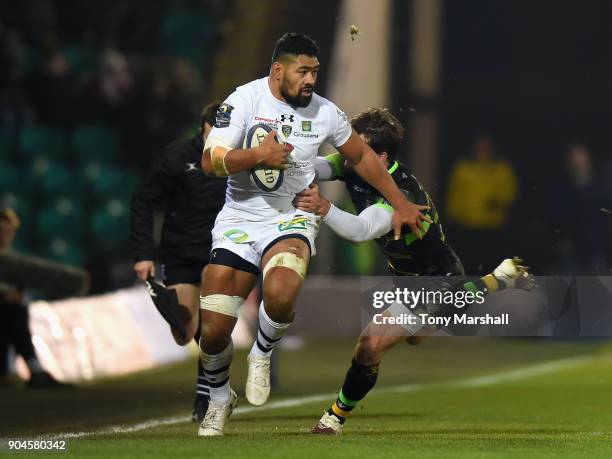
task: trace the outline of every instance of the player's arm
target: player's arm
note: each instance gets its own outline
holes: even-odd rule
[[[210,175],[223,177],[256,167],[263,166],[276,169],[286,169],[288,155],[293,147],[287,144],[281,145],[275,141],[276,132],[272,130],[258,147],[242,149],[242,141],[245,136],[252,110],[252,101],[249,95],[237,90],[229,96],[225,102],[218,109],[214,126],[206,140],[201,161],[202,170],[206,175]]]
[[[259,146],[245,149],[233,148],[218,137],[212,137],[215,133],[213,129],[206,142],[202,158],[202,170],[208,175],[223,177],[256,167],[266,167],[276,169],[286,169],[288,161],[287,157],[292,150],[292,146],[288,144],[280,144],[275,141],[276,131],[271,131]]]
[[[380,237],[392,230],[392,220],[393,208],[387,204],[377,204],[367,207],[358,215],[351,214],[338,208],[320,195],[316,184],[312,184],[309,189],[302,192],[297,195],[294,203],[297,209],[320,215],[332,230],[342,237],[354,242],[362,242],[372,240]]]
[[[396,240],[400,237],[401,229],[404,224],[410,226],[414,234],[421,235],[423,228],[423,221],[431,222],[431,218],[420,212],[426,210],[428,206],[422,206],[411,203],[399,189],[373,150],[353,131],[347,141],[338,148],[343,157],[352,165],[356,173],[381,193],[393,207],[395,211],[393,215],[393,226]]]
[[[330,181],[344,178],[344,159],[340,153],[334,153],[324,157],[318,156],[314,159],[316,181]]]
[[[154,259],[155,255],[155,247],[153,233],[154,207],[165,199],[172,191],[175,185],[175,178],[168,155],[166,154],[156,162],[136,189],[132,196],[130,214],[130,245],[135,263],[134,270],[140,279],[145,280],[150,275],[155,275]]]

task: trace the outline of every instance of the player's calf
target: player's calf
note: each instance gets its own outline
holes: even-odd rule
[[[245,393],[250,403],[257,406],[263,405],[269,397],[270,391],[270,361],[271,355],[290,326],[294,317],[293,305],[306,272],[308,248],[303,241],[287,239],[279,242],[264,258],[263,278],[264,300],[260,306],[259,313],[259,326],[256,340],[247,359],[248,371]]]

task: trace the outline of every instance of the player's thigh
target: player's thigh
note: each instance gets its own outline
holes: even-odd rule
[[[204,342],[204,351],[210,353],[217,353],[222,351],[229,343],[231,339],[231,333],[237,321],[237,310],[239,305],[248,295],[255,285],[257,278],[254,274],[239,270],[228,266],[216,264],[208,264],[204,270],[201,295],[201,331]],[[231,305],[224,305],[223,302],[232,303]],[[223,311],[224,307],[228,311]]]
[[[263,285],[264,303],[272,302],[286,304],[292,304],[295,300],[307,270],[310,258],[310,249],[307,243],[303,240],[299,238],[287,238],[279,241],[269,248],[264,255],[262,260],[262,264],[264,275]]]
[[[257,280],[257,276],[251,273],[234,268],[229,266],[217,264],[209,264],[204,269],[202,278],[201,295],[204,296],[218,294],[243,297],[241,298],[246,298],[254,286]]]

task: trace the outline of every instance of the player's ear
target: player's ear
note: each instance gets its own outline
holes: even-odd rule
[[[273,77],[274,78],[278,80],[281,78],[283,70],[283,65],[279,62],[273,62],[271,69],[271,73]]]

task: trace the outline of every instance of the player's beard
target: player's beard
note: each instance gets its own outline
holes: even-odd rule
[[[296,96],[291,96],[284,85],[281,85],[280,90],[281,94],[287,103],[293,107],[299,107],[303,108],[308,106],[312,98],[313,91],[310,95],[302,95],[302,90],[301,88]]]

